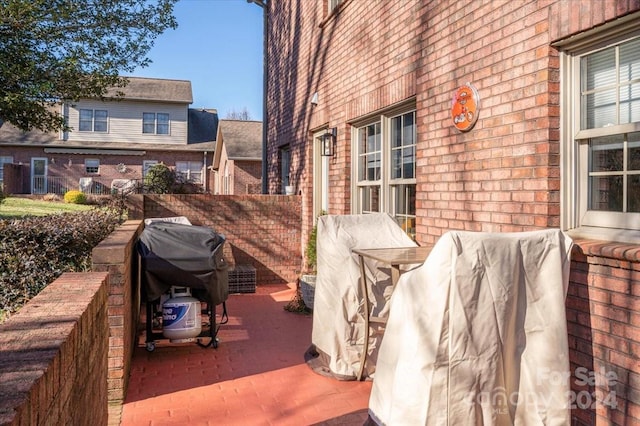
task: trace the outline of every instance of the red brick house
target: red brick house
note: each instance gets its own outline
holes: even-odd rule
[[[268,193],[283,193],[286,185],[302,195],[306,233],[321,209],[333,214],[388,212],[421,244],[433,243],[447,230],[506,232],[560,227],[576,240],[567,305],[567,315],[572,367],[614,372],[619,379],[614,389],[572,383],[572,389],[593,398],[593,406],[572,412],[575,424],[640,424],[640,315],[640,76],[640,2],[636,0],[523,0],[515,1],[325,0],[316,2],[281,0],[267,2],[267,157]],[[596,390],[602,395],[617,394],[617,407],[595,402]]]
[[[62,104],[59,111],[67,118],[72,132],[44,133],[39,131],[23,132],[8,123],[1,123],[0,132],[0,181],[5,181],[5,191],[12,193],[42,194],[49,193],[61,194],[70,189],[80,189],[93,193],[110,193],[112,188],[121,187],[142,179],[147,169],[154,164],[161,162],[172,168],[184,178],[206,192],[210,192],[213,179],[208,167],[212,164],[218,131],[218,116],[215,110],[191,109],[192,90],[190,81],[130,77],[128,85],[123,89],[125,99],[112,101],[82,100],[74,104]],[[8,173],[12,176],[10,186],[5,178]]]
[[[215,153],[212,166],[214,181],[212,192],[216,194],[261,194],[262,152],[262,123],[257,121],[223,119],[219,122]]]

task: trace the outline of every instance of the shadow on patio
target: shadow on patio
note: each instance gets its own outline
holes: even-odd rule
[[[256,293],[230,295],[227,304],[229,322],[221,326],[219,333],[220,343],[217,349],[203,349],[194,344],[170,345],[160,342],[154,352],[150,353],[141,346],[136,349],[133,360],[130,382],[122,414],[121,425],[311,425],[315,424],[338,425],[362,425],[366,421],[371,382],[343,382],[321,376],[313,372],[304,362],[304,353],[311,343],[312,317],[288,312],[283,309],[295,293],[291,285],[258,286]]]

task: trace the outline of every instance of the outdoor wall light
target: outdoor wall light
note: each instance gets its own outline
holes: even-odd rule
[[[335,128],[327,129],[321,137],[321,155],[323,156],[332,157],[334,154],[334,149],[337,133],[337,128],[333,127]]]

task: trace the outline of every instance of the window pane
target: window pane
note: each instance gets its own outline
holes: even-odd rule
[[[414,145],[403,149],[403,178],[407,179],[415,177],[415,150]]]
[[[391,147],[394,148],[400,147],[402,144],[402,116],[396,117],[391,120]]]
[[[620,87],[620,124],[624,124],[634,122],[640,122],[640,83],[633,84],[627,85]],[[640,70],[640,65],[638,67]]]
[[[394,211],[396,215],[415,215],[415,197],[416,185],[412,184],[408,185],[394,185]]]
[[[586,73],[586,78],[583,85],[583,90],[592,90],[594,89],[612,85],[616,83],[615,49],[607,49],[602,51],[591,54],[582,59],[582,65],[583,69]]]
[[[361,198],[361,213],[380,212],[380,186],[365,186],[360,188]]]
[[[79,127],[79,131],[92,131],[93,117],[93,110],[85,109],[81,109],[80,112]]]
[[[397,179],[402,177],[402,149],[392,149],[391,154],[391,179]]]
[[[169,134],[169,114],[163,113],[158,113],[157,116],[157,134]]]
[[[155,114],[153,113],[143,113],[143,133],[154,133],[155,129]]]
[[[595,138],[590,141],[590,172],[615,171],[623,171],[623,140],[622,136],[613,136],[611,137]]]
[[[616,113],[616,90],[612,88],[608,90],[587,95],[585,100],[586,106],[587,121],[586,125],[588,129],[606,127],[604,126],[617,124]]]
[[[94,131],[97,132],[106,132],[107,130],[107,121],[108,115],[106,110],[95,110],[94,115]]]
[[[633,171],[640,170],[640,132],[638,132],[629,134],[628,153],[628,170]]]
[[[620,69],[619,74],[621,83],[630,81],[640,79],[640,38],[623,44],[621,45],[619,50],[620,58]]]
[[[627,212],[640,212],[640,175],[631,175],[628,179],[628,189],[627,187],[628,195],[628,205]]]
[[[593,210],[623,212],[623,176],[592,176],[589,178],[591,193],[589,209]]]
[[[411,145],[415,144],[414,138],[415,130],[415,112],[414,112],[403,115],[403,145]]]

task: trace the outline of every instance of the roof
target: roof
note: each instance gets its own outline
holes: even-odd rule
[[[188,109],[188,144],[207,142],[215,142],[218,130],[218,115],[216,109]]]
[[[155,101],[182,103],[192,104],[193,100],[191,82],[186,80],[175,80],[151,78],[131,77],[126,77],[129,82],[125,87],[110,90],[108,93],[115,95],[115,91],[124,93],[124,98],[128,100]]]
[[[220,121],[220,130],[222,134],[222,139],[226,149],[228,158],[232,160],[244,159],[245,160],[262,160],[262,122],[258,121],[238,120],[228,120],[224,119]]]

